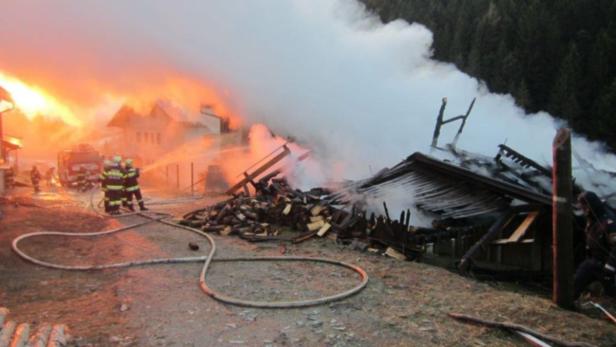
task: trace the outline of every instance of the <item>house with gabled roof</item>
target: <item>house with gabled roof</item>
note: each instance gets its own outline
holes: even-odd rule
[[[135,159],[142,165],[149,165],[184,144],[203,139],[214,137],[228,130],[228,124],[226,120],[212,112],[208,106],[202,107],[200,114],[191,115],[173,108],[161,102],[156,102],[148,113],[140,113],[130,106],[124,105],[117,111],[108,123],[107,127],[119,129],[118,133],[105,145],[103,151],[105,155],[110,156],[117,154]]]

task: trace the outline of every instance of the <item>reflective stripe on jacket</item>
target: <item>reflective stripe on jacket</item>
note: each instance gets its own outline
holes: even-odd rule
[[[125,176],[120,169],[116,168],[112,168],[105,172],[106,179],[105,180],[105,187],[109,190],[115,191],[118,190],[123,190],[124,186],[124,180]]]
[[[138,169],[133,167],[131,167],[126,169],[125,174],[125,180],[124,184],[126,188],[126,191],[135,191],[139,189],[138,179],[140,174]]]

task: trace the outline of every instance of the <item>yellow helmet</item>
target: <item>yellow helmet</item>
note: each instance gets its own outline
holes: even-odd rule
[[[117,155],[113,157],[113,162],[117,164],[120,163],[121,163],[122,157],[118,155]]]
[[[131,159],[127,159],[126,158],[125,163],[127,166],[132,166],[133,164],[133,160]]]

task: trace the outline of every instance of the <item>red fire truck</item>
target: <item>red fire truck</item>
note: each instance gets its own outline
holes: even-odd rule
[[[103,158],[92,146],[85,144],[80,144],[70,149],[61,151],[58,155],[58,175],[61,184],[66,187],[77,187],[79,184],[79,176],[84,174],[87,181],[93,184],[97,181],[102,170]]]

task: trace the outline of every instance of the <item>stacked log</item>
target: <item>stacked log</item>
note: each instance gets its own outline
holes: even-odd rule
[[[255,196],[249,196],[244,193],[237,194],[232,198],[208,207],[188,213],[179,223],[208,232],[217,233],[224,236],[235,235],[252,242],[278,240],[290,241],[298,243],[316,236],[321,237],[330,235],[342,244],[354,244],[361,249],[373,248],[385,252],[389,248],[402,253],[407,259],[415,259],[423,250],[419,244],[430,233],[424,233],[410,225],[411,214],[409,210],[401,212],[399,220],[391,218],[385,203],[384,206],[385,215],[376,217],[373,213],[368,219],[364,207],[354,205],[345,209],[338,205],[334,205],[327,190],[316,188],[309,191],[302,191],[292,188],[284,178],[274,178],[273,173],[252,184],[256,192]],[[293,237],[284,237],[280,235],[283,228],[298,233]]]
[[[287,228],[299,232],[297,239],[307,239],[306,236],[325,236],[332,227],[331,221],[334,208],[326,203],[320,198],[328,193],[320,188],[305,192],[291,188],[284,178],[273,178],[270,182],[262,180],[255,185],[256,191],[256,196],[248,196],[243,193],[237,195],[230,199],[205,208],[188,213],[180,223],[194,228],[198,228],[206,232],[215,232],[225,236],[230,235],[237,235],[242,238],[254,241],[277,239],[282,228]]]

